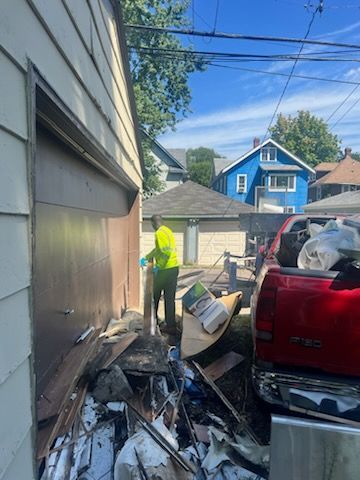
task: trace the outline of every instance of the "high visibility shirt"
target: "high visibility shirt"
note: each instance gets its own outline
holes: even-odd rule
[[[155,248],[145,257],[150,261],[154,258],[156,262],[156,266],[161,270],[173,268],[179,266],[177,256],[175,239],[173,233],[170,228],[169,228],[164,225],[162,225],[159,229],[155,231]]]

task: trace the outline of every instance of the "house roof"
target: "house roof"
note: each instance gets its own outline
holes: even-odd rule
[[[172,148],[166,150],[171,154],[173,158],[175,158],[177,162],[181,164],[184,169],[188,169],[187,168],[186,149],[182,148]]]
[[[144,130],[142,130],[142,134],[148,139],[167,156],[170,161],[173,165],[175,167],[182,170],[185,174],[186,172],[186,167],[175,158],[170,151],[160,144],[157,140],[153,138]]]
[[[304,162],[283,147],[279,144],[270,138],[266,140],[246,153],[226,167],[220,172],[221,174],[225,173],[231,169],[238,164],[245,160],[251,155],[270,143],[279,149],[284,153],[291,158],[298,164],[312,173],[315,173],[315,170],[314,170]]]
[[[250,213],[256,210],[253,206],[228,197],[191,181],[188,181],[165,192],[150,198],[143,203],[143,218],[149,218],[154,214],[158,214],[168,218],[237,218],[240,213]]]
[[[268,164],[270,165],[262,163],[261,165],[260,163],[260,168],[265,171],[291,171],[299,171],[303,170],[299,167],[300,166],[294,165],[275,164],[277,165]]]
[[[233,162],[229,158],[217,157],[213,159],[214,175],[215,176],[219,175],[220,172],[226,167]]]
[[[348,207],[360,209],[360,190],[356,191],[346,192],[333,196],[314,202],[313,202],[303,207],[305,211],[326,211],[326,209],[330,210],[335,209],[344,213],[346,213]]]
[[[346,155],[341,161],[337,163],[335,168],[315,182],[310,186],[312,187],[320,185],[329,184],[351,184],[360,185],[360,162],[351,158],[351,149],[346,149]]]
[[[333,170],[337,167],[338,163],[339,162],[322,162],[316,166],[315,169],[316,172],[329,172]]]

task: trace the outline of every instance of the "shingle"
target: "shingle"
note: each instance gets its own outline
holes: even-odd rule
[[[347,156],[337,164],[335,168],[311,185],[313,187],[318,185],[327,184],[351,184],[360,185],[360,161],[354,160],[351,156]]]
[[[186,153],[186,149],[182,148],[168,148],[167,151],[182,165],[185,169],[187,168]]]
[[[351,206],[360,206],[360,190],[355,191],[346,192],[323,199],[309,204],[305,206],[306,210],[316,209],[316,210],[320,209],[324,209],[332,207],[343,207],[345,208]]]
[[[338,166],[338,162],[322,162],[315,167],[315,171],[318,172],[329,172],[333,170]]]
[[[199,218],[203,217],[212,218],[237,218],[240,213],[249,213],[255,211],[253,206],[233,199],[191,181],[187,182],[158,195],[152,197],[143,202],[143,214],[144,218],[149,218],[154,214],[158,214],[168,218]]]

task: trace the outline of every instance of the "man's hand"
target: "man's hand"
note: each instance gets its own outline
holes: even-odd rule
[[[139,265],[142,267],[146,267],[148,264],[148,260],[144,257],[142,257],[139,261]]]

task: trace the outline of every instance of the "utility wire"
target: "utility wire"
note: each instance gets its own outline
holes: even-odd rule
[[[267,36],[249,35],[233,33],[198,31],[190,29],[186,29],[166,28],[154,26],[144,25],[126,24],[125,27],[132,29],[162,33],[171,33],[175,34],[217,38],[255,41],[259,41],[287,43],[296,43],[314,45],[341,47],[353,49],[360,49],[360,45],[358,44],[343,43],[320,40],[310,39],[305,38],[279,37]]]
[[[360,96],[345,112],[331,127],[331,130],[335,128],[348,114],[360,101]]]
[[[345,98],[338,106],[330,115],[326,120],[326,123],[328,123],[335,115],[348,100],[358,89],[360,85],[359,84],[355,86],[351,91]]]
[[[216,6],[215,15],[213,31],[215,34],[217,24],[219,9],[220,0],[216,0]]]
[[[243,67],[239,67],[227,65],[223,65],[211,62],[210,61],[207,65],[223,68],[243,71],[270,75],[275,76],[283,76],[288,77],[288,74],[279,72],[272,72],[264,70],[254,69]],[[311,80],[329,82],[333,83],[353,85],[360,86],[360,82],[350,81],[347,80],[333,79],[322,77],[311,76],[294,74],[292,78],[298,78],[300,79]]]
[[[275,118],[288,87],[295,70],[296,66],[298,62],[302,51],[304,47],[304,43],[302,43],[297,57],[293,65],[283,90],[278,101],[272,116],[265,133],[263,140],[264,141],[267,135],[271,128],[273,122]],[[306,40],[310,32],[317,13],[322,3],[320,2],[319,6],[313,13],[310,21],[308,27],[306,34],[304,38]]]
[[[163,56],[169,58],[178,59],[197,58],[199,60],[209,57],[212,59],[222,59],[222,61],[232,61],[236,60],[251,61],[294,61],[293,70],[298,61],[331,62],[350,62],[359,63],[360,59],[358,58],[321,57],[315,56],[306,53],[301,55],[301,48],[298,54],[271,54],[267,55],[263,54],[221,52],[211,51],[198,51],[182,49],[178,49],[154,47],[136,47],[129,44],[129,48],[141,53],[156,56]],[[292,76],[291,72],[288,76]]]

